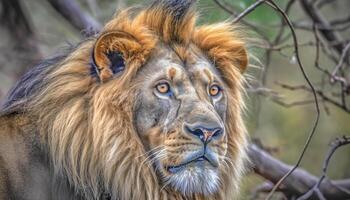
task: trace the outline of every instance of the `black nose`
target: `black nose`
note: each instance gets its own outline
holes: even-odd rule
[[[196,136],[204,143],[206,144],[208,143],[213,139],[221,138],[220,137],[222,134],[223,136],[223,128],[220,127],[210,128],[202,126],[197,126],[185,125],[185,130],[186,132]]]

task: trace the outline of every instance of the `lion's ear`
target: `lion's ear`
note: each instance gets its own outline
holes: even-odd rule
[[[241,45],[238,50],[233,54],[237,57],[235,57],[237,65],[242,73],[246,70],[247,67],[249,62],[247,50],[245,46]]]
[[[112,31],[103,34],[98,38],[94,46],[93,55],[93,60],[96,67],[96,70],[101,82],[105,82],[111,78],[115,74],[124,70],[125,69],[125,65],[132,55],[133,51],[135,53],[133,50],[140,48],[140,45],[133,36],[125,32],[121,31]]]

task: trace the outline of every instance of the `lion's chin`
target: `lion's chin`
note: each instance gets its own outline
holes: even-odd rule
[[[175,173],[172,173],[168,178],[167,183],[173,188],[177,191],[181,192],[183,195],[188,196],[195,194],[210,195],[214,193],[218,190],[219,184],[219,176],[216,168],[208,166],[200,166],[187,166]]]

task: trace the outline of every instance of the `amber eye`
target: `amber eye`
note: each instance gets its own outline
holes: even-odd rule
[[[216,96],[221,92],[221,88],[217,85],[212,85],[209,89],[209,94],[212,96]]]
[[[157,84],[156,88],[159,93],[165,94],[169,92],[170,88],[169,84],[167,83],[160,83],[158,84]]]

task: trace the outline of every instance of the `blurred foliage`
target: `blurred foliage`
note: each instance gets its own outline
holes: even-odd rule
[[[277,148],[278,152],[273,155],[290,164],[294,164],[300,153],[315,117],[314,104],[289,108],[282,107],[266,98],[258,97],[254,94],[248,93],[246,99],[247,103],[246,120],[251,137],[259,138],[264,145]],[[56,12],[50,6],[45,0],[27,1],[21,1],[25,6],[37,34],[41,52],[46,58],[63,48],[66,43],[76,43],[84,37]],[[331,140],[338,136],[349,134],[350,130],[350,115],[343,112],[337,108],[327,105],[330,110],[330,114],[326,113],[321,102],[321,117],[317,132],[302,163],[302,167],[316,175],[321,174],[322,162]],[[286,51],[287,58],[277,53],[272,53],[271,64],[267,78],[267,85],[274,90],[282,94],[288,103],[296,100],[311,99],[310,94],[301,92],[289,91],[284,90],[275,84],[276,81],[292,84],[303,84],[304,80],[296,64],[290,62],[291,57],[290,52]],[[115,0],[96,0],[96,8],[91,7],[92,0],[79,0],[85,10],[102,22],[106,22],[111,17],[118,6],[126,6],[142,4],[148,4],[150,1],[136,0],[119,1]],[[0,62],[0,90],[4,93],[14,84],[12,69],[16,67],[5,53],[9,48],[6,33],[0,30]],[[346,147],[334,155],[329,172],[329,178],[350,178],[350,147]],[[208,23],[219,22],[230,18],[229,14],[217,6],[213,0],[201,0],[198,6],[201,12],[200,23]],[[244,19],[261,25],[268,24],[277,24],[281,18],[269,7],[261,6]],[[318,71],[314,69],[312,60],[315,54],[314,48],[306,47],[301,49],[302,60],[311,79],[320,75]],[[241,199],[249,199],[250,191],[263,179],[251,174],[244,181],[244,187]],[[225,0],[240,13],[256,0]],[[305,31],[297,31],[300,42],[304,41],[313,40],[313,35]],[[296,19],[304,14],[296,4],[291,11],[291,18]],[[251,49],[254,54],[264,62],[263,50]],[[246,72],[251,76],[257,76],[261,68],[251,68]],[[278,29],[269,29],[264,29],[270,38],[275,36]],[[346,13],[345,7],[344,10],[327,12],[327,15],[337,15]],[[284,7],[287,0],[279,0],[278,4]],[[331,65],[325,59],[322,64],[326,66]],[[257,110],[257,105],[260,100],[261,110]],[[258,37],[255,33],[250,37]]]

